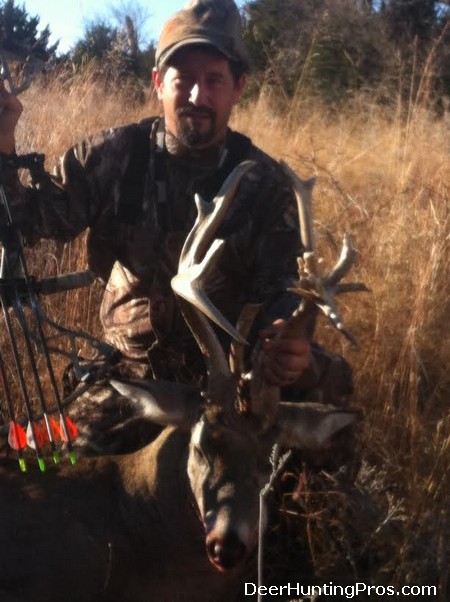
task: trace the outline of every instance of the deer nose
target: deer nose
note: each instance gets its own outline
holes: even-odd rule
[[[241,563],[244,559],[246,555],[246,547],[237,534],[232,531],[221,537],[216,537],[212,536],[207,539],[207,552],[210,559],[214,566],[219,570],[223,572],[232,569]]]

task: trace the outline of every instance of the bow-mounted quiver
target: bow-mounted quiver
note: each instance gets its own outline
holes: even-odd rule
[[[14,213],[4,187],[6,172],[9,180],[18,169],[28,169],[33,180],[38,174],[44,175],[44,155],[33,154],[0,156],[0,237],[1,249],[0,272],[0,302],[4,325],[0,339],[0,407],[3,423],[0,427],[0,434],[7,437],[9,446],[16,451],[21,469],[24,473],[27,468],[24,452],[27,447],[34,449],[40,469],[45,472],[44,448],[50,448],[54,463],[59,463],[61,447],[67,449],[69,460],[73,465],[76,461],[73,444],[78,432],[76,426],[65,413],[65,408],[105,374],[108,369],[119,360],[120,354],[116,349],[84,332],[72,330],[55,322],[45,314],[39,300],[40,295],[55,293],[90,285],[95,279],[93,272],[85,271],[61,275],[54,278],[39,279],[31,275],[28,270],[20,227],[14,220]],[[80,383],[66,398],[60,393],[55,360],[59,357],[69,358]],[[95,362],[80,361],[80,346],[95,353]]]

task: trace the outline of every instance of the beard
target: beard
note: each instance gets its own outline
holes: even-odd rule
[[[185,146],[189,148],[197,148],[208,144],[214,141],[216,134],[216,114],[211,109],[202,106],[198,107],[190,106],[177,109],[178,124],[179,124],[177,135],[178,140]],[[195,121],[201,118],[200,122]]]

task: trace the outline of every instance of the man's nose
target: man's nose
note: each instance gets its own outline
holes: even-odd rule
[[[207,96],[206,92],[205,87],[199,84],[200,83],[195,83],[190,92],[190,102],[195,105],[198,106],[204,105],[208,105]]]

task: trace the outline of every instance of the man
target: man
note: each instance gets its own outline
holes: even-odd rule
[[[89,266],[107,282],[100,313],[106,339],[124,353],[124,373],[199,385],[204,381],[204,365],[198,349],[183,320],[169,283],[176,270],[181,247],[196,217],[194,193],[210,201],[233,168],[247,158],[257,163],[241,183],[231,208],[217,236],[227,241],[217,272],[208,284],[208,294],[223,314],[234,323],[246,302],[262,303],[258,336],[263,341],[265,376],[273,385],[291,388],[297,398],[315,390],[331,404],[351,390],[350,371],[341,358],[333,358],[306,339],[284,337],[284,320],[299,300],[286,291],[296,276],[296,258],[301,252],[295,201],[291,188],[276,162],[254,146],[248,138],[228,129],[229,116],[244,91],[249,65],[242,38],[240,14],[233,0],[195,0],[165,23],[158,45],[153,80],[165,116],[94,135],[66,152],[52,176],[47,175],[28,188],[21,188],[11,175],[11,187],[17,187],[15,215],[29,244],[42,237],[68,242],[89,227],[88,250]],[[109,449],[102,436],[106,423],[110,426],[124,414],[124,401],[109,393],[98,402],[99,415],[96,419],[91,405],[88,409],[91,449]],[[21,104],[0,86],[0,153],[14,153],[14,130],[21,112]],[[129,443],[116,445],[115,449],[126,450]]]

